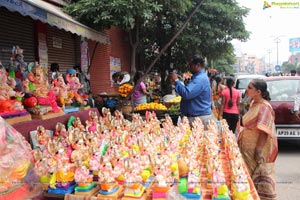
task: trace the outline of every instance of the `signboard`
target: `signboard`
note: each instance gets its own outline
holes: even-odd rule
[[[89,61],[88,46],[88,42],[84,41],[82,41],[80,46],[81,50],[81,68],[83,72],[87,72],[87,70],[89,66]]]
[[[44,66],[45,67],[49,66],[48,65],[48,51],[46,39],[46,34],[41,32],[39,33],[38,34],[38,44],[39,60],[39,64]]]
[[[62,46],[62,39],[61,38],[53,37],[53,47],[56,48],[60,48],[61,50]]]
[[[300,52],[300,38],[293,38],[289,39],[289,51],[292,52]]]
[[[280,65],[276,65],[275,68],[276,71],[281,71],[281,69]]]

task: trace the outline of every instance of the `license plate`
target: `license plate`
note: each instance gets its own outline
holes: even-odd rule
[[[277,136],[280,137],[300,137],[300,129],[292,128],[293,129],[280,128],[275,129],[277,130]]]

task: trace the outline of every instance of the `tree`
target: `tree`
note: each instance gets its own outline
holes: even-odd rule
[[[224,73],[226,75],[234,73],[234,70],[232,66],[235,62],[235,55],[233,54],[227,54],[221,57],[216,59],[212,67],[216,69],[220,72]]]
[[[161,6],[158,1],[136,0],[81,0],[76,2],[69,5],[65,10],[67,12],[78,20],[87,25],[97,30],[102,30],[110,28],[112,26],[118,26],[129,32],[129,39],[131,47],[131,73],[135,73],[136,69],[135,63],[136,57],[136,51],[140,41],[140,32],[141,26],[145,26],[148,22],[155,18],[157,13],[161,10]]]
[[[242,18],[247,15],[249,9],[239,7],[235,0],[224,0],[206,0],[203,6],[198,11],[189,24],[189,25],[177,39],[157,65],[157,69],[168,66],[172,63],[183,70],[185,68],[187,59],[197,52],[207,58],[209,67],[211,63],[223,56],[232,55],[233,53],[233,47],[231,43],[232,39],[237,39],[243,41],[247,40],[249,36],[249,32],[246,31]],[[164,4],[160,13],[155,22],[146,27],[143,33],[144,39],[141,45],[141,52],[145,52],[145,60],[151,60],[156,54],[165,44],[183,22],[193,6],[195,5],[196,1],[190,1],[191,5],[186,2],[185,14],[178,12],[168,12],[168,6]],[[152,51],[154,47],[156,51]]]
[[[192,19],[188,26],[176,40],[156,65],[155,69],[162,74],[163,80],[166,73],[164,73],[170,69],[171,62],[175,67],[174,68],[182,72],[187,70],[186,66],[188,60],[193,54],[197,53],[207,58],[207,67],[219,67],[220,72],[232,72],[233,70],[231,66],[233,64],[228,57],[234,57],[234,49],[231,42],[234,38],[245,42],[249,36],[249,32],[246,31],[242,18],[250,11],[248,9],[239,7],[236,1],[230,0],[225,1],[219,0],[206,0],[204,4]],[[163,3],[162,9],[155,21],[151,21],[147,27],[142,32],[144,40],[142,40],[141,47],[141,66],[147,66],[151,60],[155,57],[162,47],[167,43],[169,38],[176,32],[183,22],[193,6],[195,5],[196,1],[185,2],[186,7],[185,11],[179,12],[174,12],[170,11],[166,0],[164,5]],[[222,66],[217,63],[221,60]],[[175,3],[173,7],[177,7]],[[167,86],[168,84],[161,83]]]
[[[292,63],[287,62],[283,62],[282,66],[281,67],[281,71],[285,73],[285,72],[290,73],[290,71],[294,69],[294,70],[299,71],[300,71],[297,67],[297,65]]]
[[[70,5],[66,10],[73,16],[83,23],[98,30],[102,30],[114,26],[118,26],[128,31],[132,49],[131,68],[133,74],[136,70],[136,66],[135,61],[138,60],[141,67],[145,69],[158,54],[164,46],[168,43],[170,39],[183,24],[199,0],[166,0],[162,1],[148,0],[79,0],[78,2]],[[235,0],[205,0],[204,3],[182,33],[171,45],[154,67],[158,72],[163,73],[170,67],[170,63],[174,64],[175,68],[181,71],[186,71],[186,65],[187,59],[197,52],[208,59],[208,68],[218,60],[233,54],[233,47],[231,43],[232,39],[238,39],[244,41],[250,36],[246,30],[243,21],[243,17],[246,16],[249,10],[243,7],[239,7]],[[140,56],[136,59],[136,54]]]

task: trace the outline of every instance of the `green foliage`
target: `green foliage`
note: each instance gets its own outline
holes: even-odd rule
[[[118,26],[126,30],[131,30],[135,27],[137,23],[147,23],[147,21],[152,19],[155,17],[155,13],[161,11],[161,5],[159,5],[157,1],[141,0],[81,0],[71,4],[65,8],[65,11],[83,23],[97,30],[102,30],[110,28],[112,26]]]
[[[135,61],[137,60],[140,69],[146,69],[161,50],[170,40],[182,26],[200,0],[166,0],[162,1],[154,0],[79,0],[64,9],[70,14],[83,23],[97,30],[103,30],[114,26],[118,26],[129,32],[129,40],[132,47],[132,68],[135,67]],[[186,71],[186,63],[189,57],[196,53],[200,54],[207,58],[209,68],[212,62],[217,69],[230,73],[232,68],[229,66],[233,63],[230,58],[233,56],[233,47],[231,42],[234,38],[245,42],[249,37],[249,33],[245,28],[243,17],[247,15],[249,11],[247,8],[240,7],[235,0],[205,0],[203,4],[193,17],[185,29],[173,43],[155,65],[153,70],[157,71],[162,74],[163,81],[164,79],[165,71],[169,69],[170,63],[174,63],[174,68],[182,72]],[[138,55],[137,59],[134,54]]]
[[[289,74],[291,70],[296,70],[297,72],[300,71],[300,67],[299,69],[300,66],[297,67],[297,64],[290,63],[288,62],[284,62],[281,67],[281,71],[284,72],[288,72]]]
[[[234,73],[234,70],[232,66],[235,62],[235,55],[233,54],[227,54],[221,57],[216,59],[213,65],[213,67],[219,71],[219,72],[228,75],[226,74],[230,74]]]
[[[230,0],[225,1],[219,0],[210,1],[208,0],[200,8],[194,17],[193,17],[188,26],[172,45],[168,51],[156,65],[157,70],[167,67],[174,62],[174,66],[181,71],[186,70],[185,66],[188,58],[197,53],[202,55],[208,59],[208,67],[212,67],[209,65],[218,59],[229,55],[233,55],[233,47],[231,43],[232,39],[238,39],[244,41],[249,37],[249,32],[246,31],[242,18],[242,17],[247,15],[248,9],[239,7],[236,1]],[[159,52],[152,49],[161,49],[175,33],[185,21],[187,16],[197,2],[195,1],[185,1],[187,6],[186,5],[185,13],[182,12],[170,13],[164,10],[169,8],[163,3],[163,9],[157,18],[157,21],[146,27],[143,33],[144,37],[143,43],[141,45],[141,56],[146,56],[145,66],[147,66],[147,60],[151,61]],[[228,70],[230,71],[230,66]]]

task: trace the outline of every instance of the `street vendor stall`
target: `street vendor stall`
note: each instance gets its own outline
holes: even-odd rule
[[[164,122],[158,120],[155,112],[146,112],[144,118],[140,114],[134,113],[131,120],[126,120],[120,111],[112,113],[108,109],[104,108],[101,115],[96,112],[90,112],[88,119],[82,124],[80,118],[73,118],[72,123],[68,120],[67,124],[58,122],[53,131],[53,136],[45,134],[45,129],[39,126],[36,137],[39,147],[27,151],[34,157],[33,161],[34,171],[38,176],[43,187],[44,198],[51,198],[82,199],[87,198],[132,200],[137,199],[201,199],[205,200],[212,199],[233,199],[258,200],[259,198],[245,166],[237,145],[235,136],[228,128],[226,121],[217,122],[211,121],[206,132],[200,119],[196,118],[191,127],[185,116],[178,124],[174,125],[171,118],[166,114]],[[9,138],[5,137],[3,149],[5,149]],[[1,174],[1,178],[7,175]],[[61,125],[66,128],[61,129]]]

